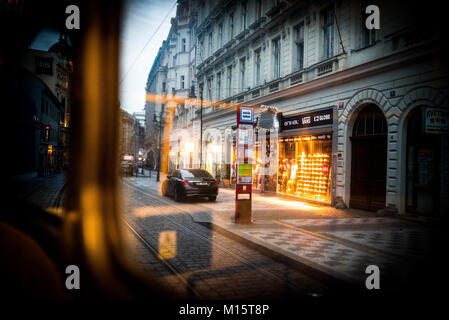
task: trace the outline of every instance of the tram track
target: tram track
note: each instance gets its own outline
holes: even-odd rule
[[[244,266],[253,271],[258,272],[265,277],[264,278],[268,277],[273,280],[280,283],[282,287],[287,289],[291,292],[297,291],[297,286],[289,281],[280,277],[276,274],[267,270],[263,269],[263,267],[249,260],[240,253],[237,253],[228,249],[224,245],[211,240],[206,236],[189,226],[176,220],[172,217],[162,214],[155,214],[155,216],[161,217],[175,226],[180,230],[206,243],[209,247],[219,251],[224,254],[231,257],[239,264]],[[136,191],[141,195],[149,199],[154,203],[160,205],[168,205],[182,212],[187,213],[194,223],[192,216],[190,216],[190,212],[181,206],[175,204],[168,200],[161,198],[148,192],[144,189],[128,182],[124,181],[125,184]],[[150,251],[157,257],[157,249],[153,246],[137,231],[125,220],[125,223]],[[188,279],[183,276],[182,273],[174,264],[164,260],[158,260],[162,261],[184,284],[189,285]],[[263,254],[258,253],[264,258],[268,260],[273,264],[277,264],[278,262]],[[201,293],[193,287],[187,288],[200,297]],[[293,270],[290,272],[299,272]]]
[[[181,283],[186,287],[188,293],[193,293],[194,297],[198,298],[202,298],[202,294],[192,286],[190,284],[187,278],[183,274],[175,265],[171,263],[166,259],[158,259],[158,249],[154,246],[148,241],[136,230],[131,226],[125,218],[121,218],[124,224],[138,239],[153,255],[158,261],[162,263],[170,270],[172,274],[176,276]]]

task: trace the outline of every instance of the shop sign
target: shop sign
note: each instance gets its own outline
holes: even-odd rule
[[[52,69],[53,63],[53,58],[51,57],[43,57],[37,56],[35,57],[36,69],[36,74],[42,74],[53,75],[53,67]]]
[[[300,114],[284,117],[282,117],[281,122],[281,131],[293,129],[305,128],[324,125],[332,124],[333,120],[333,108],[313,112]]]
[[[22,13],[23,11],[24,4],[24,0],[13,0],[15,1],[9,0],[3,0],[1,1],[0,2],[0,12],[3,13]]]
[[[268,106],[263,106],[263,105],[260,107],[265,107],[266,109],[267,110],[262,111],[260,115],[259,127],[266,129],[269,129],[273,127],[274,123],[274,117],[276,113],[276,109],[272,107]]]
[[[425,121],[425,133],[429,133],[440,134],[449,133],[449,110],[433,108],[426,108],[424,117]]]

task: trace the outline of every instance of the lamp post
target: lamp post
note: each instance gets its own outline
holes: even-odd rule
[[[200,90],[200,169],[202,169],[203,150],[202,144],[203,128],[203,88],[201,85]]]
[[[157,122],[157,120],[154,122],[158,123],[159,127],[159,136],[158,151],[158,155],[157,174],[156,181],[159,182],[160,180],[160,176],[161,156],[161,147],[163,120],[164,114],[164,110],[165,106],[163,104],[161,107],[161,111],[159,116],[159,120]]]

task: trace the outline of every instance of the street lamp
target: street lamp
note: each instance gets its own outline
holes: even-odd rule
[[[159,120],[155,119],[154,118],[154,123],[156,123],[159,127],[159,134],[158,153],[157,173],[156,181],[159,182],[160,180],[160,175],[161,155],[161,144],[162,130],[164,119],[164,108],[165,108],[164,104],[162,104],[161,109],[161,111],[159,115]]]
[[[202,168],[203,150],[202,144],[203,138],[202,140],[203,132],[203,88],[201,85],[200,90],[200,169]]]

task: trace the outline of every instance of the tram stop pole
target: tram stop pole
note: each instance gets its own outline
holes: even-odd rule
[[[237,132],[236,155],[236,174],[235,209],[235,223],[252,223],[252,149],[253,143],[254,115],[254,111],[253,107],[247,106],[237,106]]]

